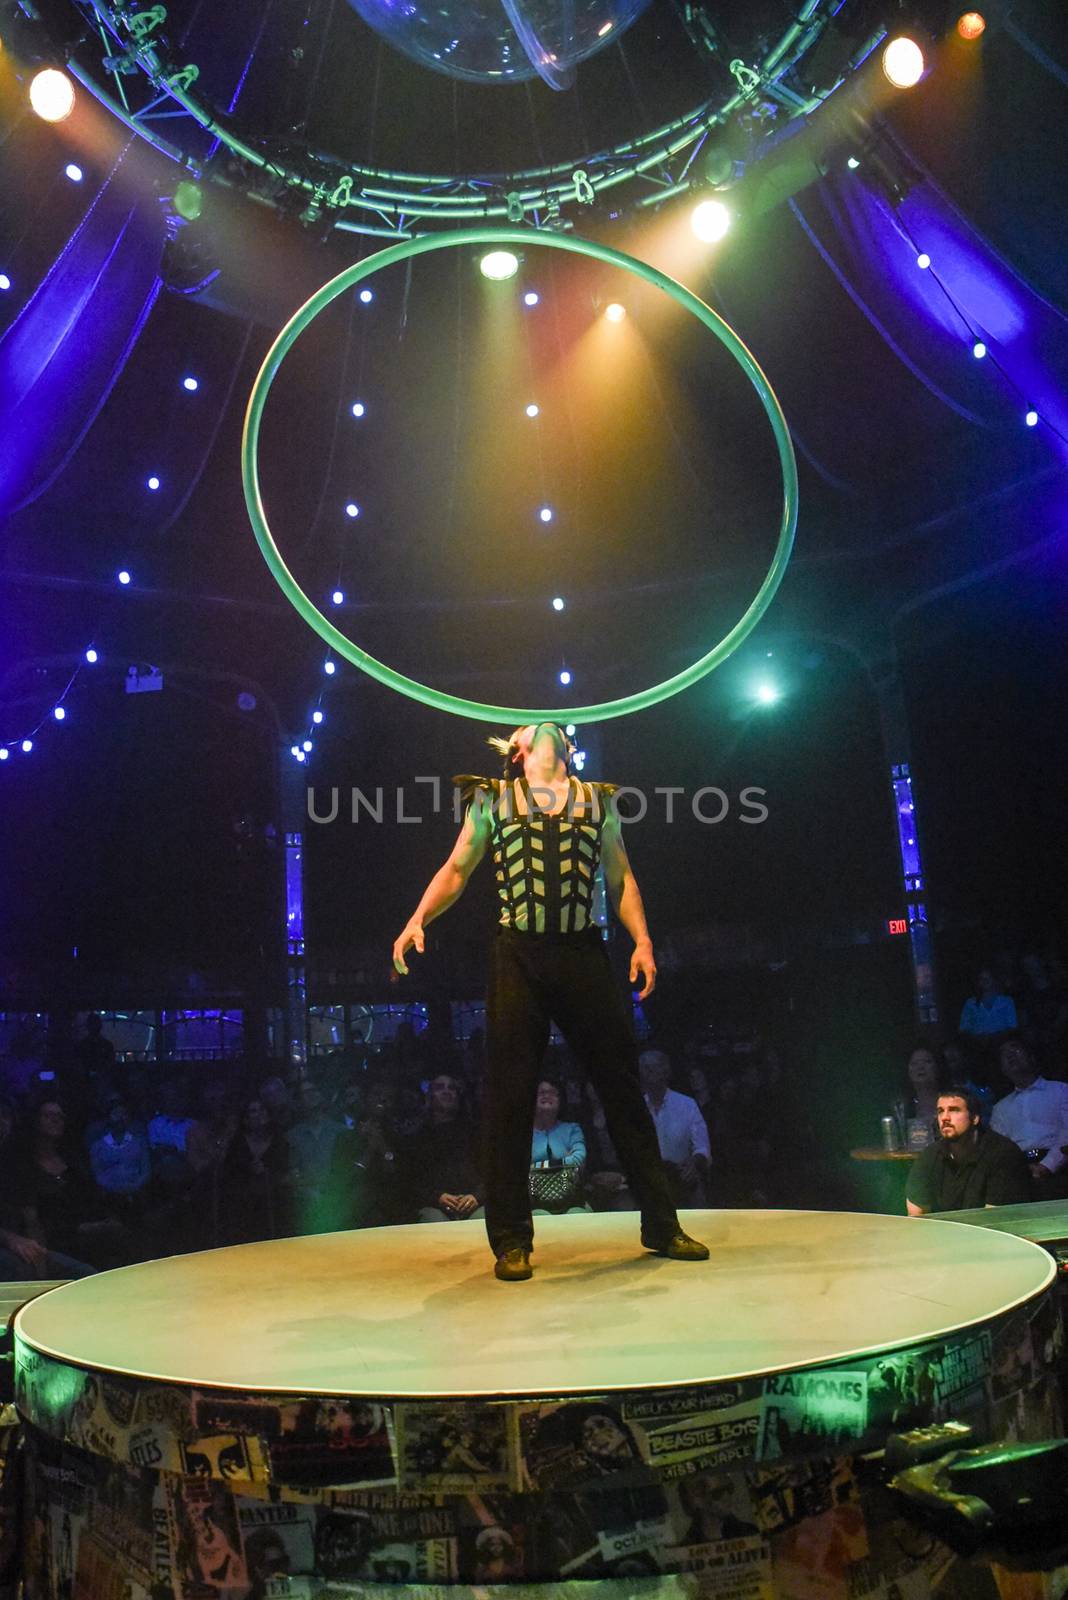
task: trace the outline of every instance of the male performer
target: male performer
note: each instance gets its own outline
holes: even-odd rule
[[[493,948],[487,1005],[485,1117],[485,1215],[497,1278],[509,1281],[530,1279],[533,1232],[528,1176],[535,1097],[552,1020],[584,1065],[603,1103],[608,1129],[641,1212],[641,1239],[647,1250],[679,1260],[706,1260],[708,1248],[682,1232],[638,1076],[636,1046],[592,910],[598,861],[603,861],[613,905],[634,942],[629,981],[643,980],[641,999],[653,991],[656,969],[640,893],[624,847],[610,787],[580,782],[567,771],[574,747],[558,724],[546,722],[517,729],[508,740],[490,740],[506,759],[503,780],[464,777],[455,781],[470,787],[471,799],[458,840],[393,947],[395,970],[406,975],[405,953],[424,950],[424,925],[457,901],[488,846],[492,847],[500,905],[500,922]]]

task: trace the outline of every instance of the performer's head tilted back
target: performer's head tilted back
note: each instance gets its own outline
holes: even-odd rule
[[[503,776],[508,779],[525,774],[529,762],[541,769],[541,775],[548,776],[562,761],[565,772],[570,772],[572,760],[577,748],[562,726],[554,722],[546,721],[539,723],[525,725],[514,730],[508,739],[492,736],[486,741],[502,755],[504,763]]]

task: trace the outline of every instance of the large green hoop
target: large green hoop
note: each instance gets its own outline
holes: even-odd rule
[[[571,235],[537,231],[524,227],[481,227],[419,236],[388,247],[342,271],[315,293],[293,316],[275,339],[257,375],[247,407],[242,442],[242,476],[247,507],[259,548],[284,595],[334,652],[388,687],[441,711],[485,722],[518,724],[544,720],[585,722],[620,717],[655,705],[700,681],[741,645],[769,606],[783,578],[794,541],[798,510],[798,483],[796,462],[785,417],[769,382],[751,353],[730,326],[696,295],[668,275],[615,249]],[[259,488],[258,445],[262,416],[270,389],[283,360],[298,337],[333,300],[376,272],[421,254],[443,249],[485,245],[539,246],[571,252],[623,269],[658,287],[696,317],[725,345],[749,378],[771,423],[783,478],[783,509],[777,545],[763,582],[743,616],[718,644],[683,671],[642,691],[602,703],[571,708],[498,706],[472,701],[424,685],[392,669],[349,640],[308,598],[286,565],[268,525]]]

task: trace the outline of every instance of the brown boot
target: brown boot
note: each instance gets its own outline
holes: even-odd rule
[[[497,1278],[504,1281],[519,1281],[530,1279],[533,1274],[529,1247],[516,1246],[503,1252],[497,1256],[494,1271]]]
[[[689,1236],[680,1228],[674,1235],[661,1241],[653,1241],[643,1234],[641,1241],[646,1250],[674,1260],[701,1261],[709,1259],[710,1253],[707,1246]]]

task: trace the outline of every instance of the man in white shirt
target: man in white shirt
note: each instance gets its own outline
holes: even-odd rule
[[[1026,1152],[1038,1152],[1031,1159],[1031,1173],[1040,1185],[1038,1193],[1044,1199],[1061,1192],[1068,1172],[1063,1146],[1068,1145],[1068,1084],[1046,1079],[1039,1074],[1027,1046],[1018,1038],[1010,1038],[1001,1045],[999,1059],[1002,1072],[1014,1087],[1010,1093],[995,1104],[991,1118],[992,1128],[1010,1139]]]
[[[707,1203],[707,1178],[710,1160],[709,1132],[697,1102],[690,1096],[676,1092],[669,1087],[672,1069],[668,1056],[660,1050],[645,1050],[638,1059],[642,1090],[656,1129],[661,1156],[667,1165],[676,1191],[676,1204],[686,1207],[704,1207]]]

